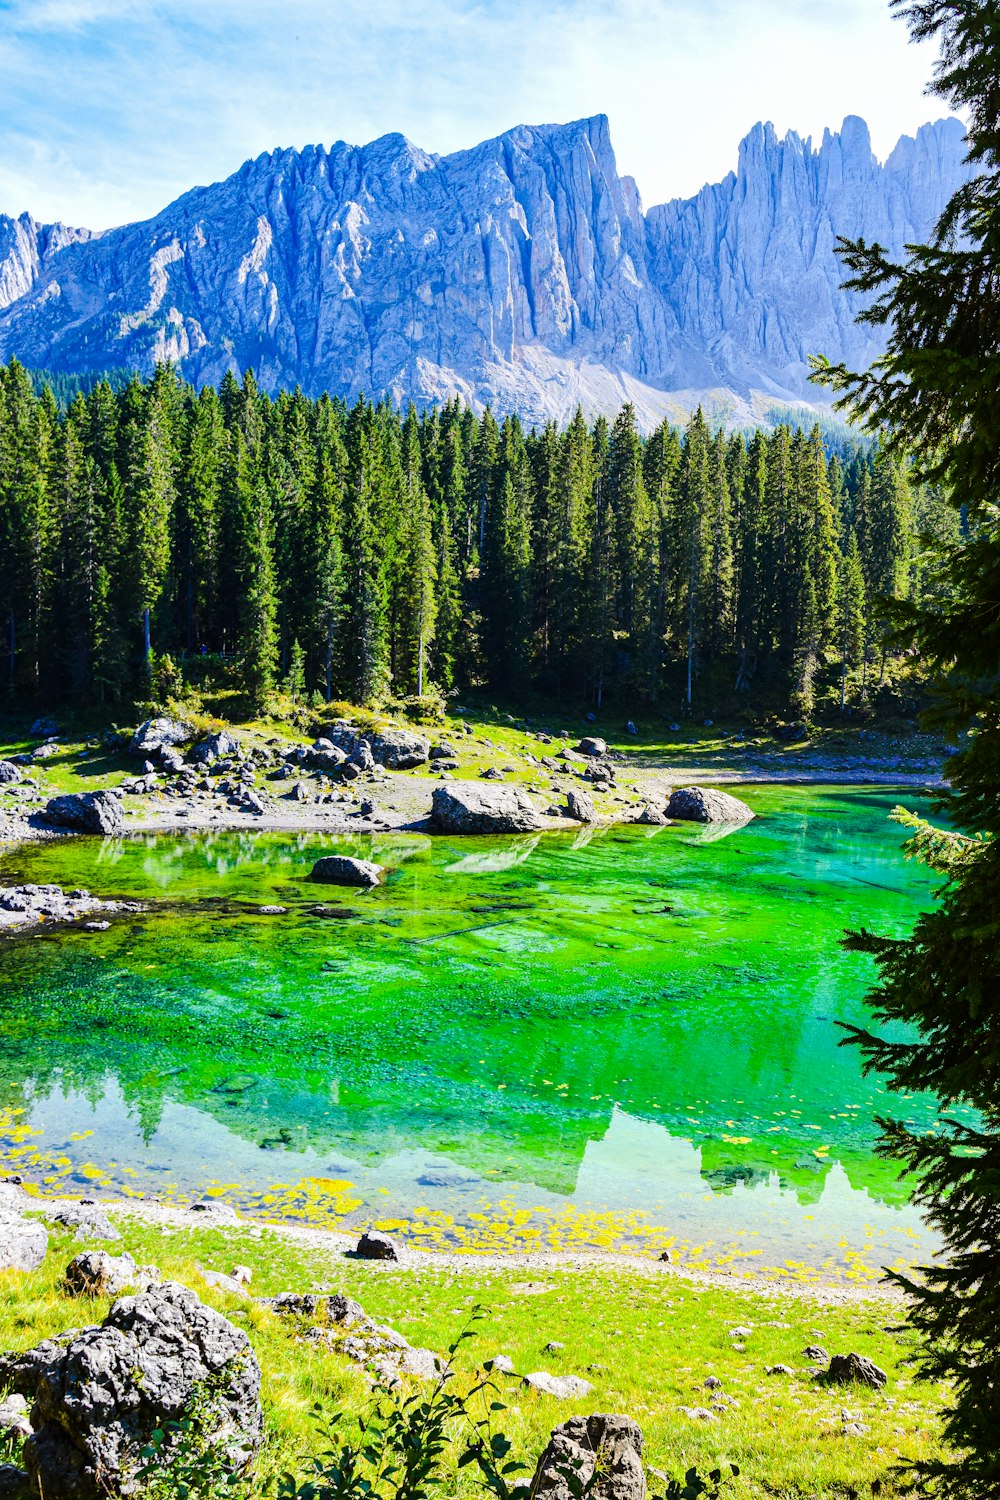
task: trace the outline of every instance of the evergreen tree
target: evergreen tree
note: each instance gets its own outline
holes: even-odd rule
[[[949,1382],[955,1396],[943,1420],[948,1456],[920,1464],[921,1477],[954,1500],[1000,1497],[1000,1191],[1000,946],[996,937],[1000,899],[1000,552],[997,505],[1000,488],[1000,422],[996,400],[996,334],[1000,313],[995,266],[1000,234],[1000,34],[995,5],[984,0],[893,0],[917,39],[941,44],[936,89],[968,117],[969,155],[975,175],[950,201],[931,244],[910,249],[903,263],[891,262],[880,247],[858,243],[844,247],[855,287],[874,299],[865,318],[888,331],[886,355],[865,374],[822,364],[818,373],[862,421],[887,436],[887,464],[915,456],[923,482],[943,486],[965,517],[965,532],[943,568],[948,590],[928,605],[896,608],[925,654],[941,670],[939,720],[958,732],[975,716],[975,733],[948,766],[952,791],[945,801],[954,822],[969,834],[943,833],[915,819],[911,851],[945,876],[940,901],[904,939],[857,934],[852,944],[877,958],[881,979],[871,998],[876,1021],[889,1030],[851,1032],[870,1070],[878,1070],[896,1093],[934,1092],[942,1109],[935,1129],[918,1135],[899,1119],[883,1119],[882,1149],[916,1179],[916,1199],[942,1238],[944,1253],[918,1277],[889,1273],[906,1287],[924,1376]],[[957,1103],[973,1107],[978,1124],[962,1125],[949,1114]]]

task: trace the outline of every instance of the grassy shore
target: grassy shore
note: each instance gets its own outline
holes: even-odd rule
[[[518,1373],[541,1370],[581,1375],[595,1387],[584,1400],[567,1402],[534,1394],[512,1377],[502,1381],[507,1409],[500,1418],[519,1458],[532,1466],[553,1427],[575,1411],[620,1411],[635,1417],[644,1431],[648,1464],[671,1474],[727,1462],[741,1469],[732,1497],[837,1497],[903,1494],[892,1466],[934,1452],[943,1390],[916,1384],[907,1361],[913,1350],[912,1335],[899,1331],[903,1307],[884,1290],[787,1288],[678,1273],[674,1268],[617,1257],[480,1263],[412,1252],[401,1267],[363,1262],[345,1255],[342,1237],[245,1223],[229,1226],[191,1224],[180,1214],[153,1216],[126,1207],[115,1214],[125,1248],[141,1263],[154,1262],[164,1277],[181,1281],[247,1331],[263,1368],[267,1437],[252,1491],[261,1494],[281,1471],[301,1469],[303,1455],[322,1447],[313,1408],[361,1413],[372,1399],[362,1371],[336,1351],[303,1339],[295,1320],[277,1317],[254,1300],[285,1291],[339,1290],[358,1299],[369,1314],[401,1331],[413,1345],[445,1351],[478,1305],[487,1310],[459,1356],[459,1381],[469,1382],[473,1366],[499,1354],[509,1354]],[[81,1246],[61,1231],[52,1235],[45,1267],[32,1275],[0,1274],[0,1348],[24,1348],[58,1331],[100,1320],[109,1304],[70,1299],[60,1286],[63,1269]],[[823,1386],[803,1351],[818,1343],[831,1354],[858,1350],[875,1360],[890,1376],[884,1391]],[[229,1272],[236,1262],[250,1267],[254,1275],[248,1296],[226,1295],[205,1283],[202,1270]],[[455,1478],[455,1496],[476,1492],[469,1470]],[[684,1407],[711,1410],[710,1420],[685,1415]],[[793,1374],[767,1374],[773,1365],[788,1365]],[[722,1381],[719,1390],[705,1388],[711,1375]]]

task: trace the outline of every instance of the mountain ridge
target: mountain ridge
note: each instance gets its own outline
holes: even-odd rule
[[[262,153],[219,182],[192,188],[151,218],[98,233],[0,215],[0,357],[71,374],[126,365],[144,372],[169,357],[197,384],[251,366],[263,386],[434,401],[453,395],[534,421],[565,420],[578,403],[591,413],[633,401],[645,426],[704,401],[748,418],[766,402],[817,403],[805,362],[812,351],[864,363],[880,351],[877,330],[856,327],[857,300],[838,290],[843,274],[833,249],[837,233],[878,238],[893,253],[927,233],[966,171],[963,128],[958,120],[930,122],[877,162],[864,121],[849,115],[839,132],[825,131],[819,145],[760,123],[743,138],[735,171],[696,194],[644,210],[635,181],[618,173],[608,118],[597,115],[562,125],[520,126],[446,157],[431,155],[394,131],[360,147],[345,142]]]

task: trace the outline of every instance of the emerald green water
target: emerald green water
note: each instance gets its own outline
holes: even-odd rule
[[[873,1264],[927,1249],[927,1238],[891,1168],[873,1158],[876,1110],[931,1124],[932,1102],[893,1098],[861,1074],[855,1050],[838,1047],[837,1020],[862,1021],[871,965],[837,946],[842,929],[863,924],[902,934],[931,895],[928,874],[901,857],[901,831],[886,817],[898,794],[871,789],[757,788],[746,793],[759,818],[722,838],[695,827],[633,828],[501,840],[234,833],[52,842],[7,854],[0,879],[52,882],[151,901],[152,909],[97,936],[68,929],[6,945],[0,971],[0,1101],[40,1134],[6,1143],[6,1157],[52,1192],[99,1181],[123,1191],[189,1196],[216,1182],[233,1198],[299,1217],[401,1220],[427,1242],[511,1243],[537,1232],[541,1244],[630,1241],[652,1224],[690,1259],[848,1265],[860,1249]],[[331,848],[373,857],[392,869],[381,889],[362,893],[308,884],[311,863]],[[262,902],[289,906],[285,917],[254,912]],[[338,916],[313,914],[317,901],[336,907]]]

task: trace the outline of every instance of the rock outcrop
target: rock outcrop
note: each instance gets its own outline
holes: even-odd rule
[[[487,834],[537,831],[543,822],[526,795],[518,786],[455,781],[436,787],[432,799],[432,822],[442,832],[457,834]]]
[[[666,414],[677,417],[708,394],[708,408],[741,420],[767,416],[775,401],[821,399],[807,383],[806,355],[819,351],[862,368],[881,348],[879,331],[854,323],[857,300],[839,290],[844,273],[833,249],[837,235],[877,238],[893,254],[927,235],[947,198],[965,177],[963,125],[941,120],[902,140],[883,165],[874,158],[865,123],[852,117],[818,145],[758,124],[740,146],[738,170],[695,196],[643,212],[635,182],[619,174],[605,116],[562,125],[520,126],[470,150],[434,157],[395,133],[360,148],[343,143],[263,154],[223,182],[194,189],[150,220],[97,235],[0,218],[0,359],[61,371],[151,367],[169,358],[197,385],[252,366],[262,386],[433,401],[452,394],[536,421],[568,419],[575,407],[612,412],[631,398],[646,426]]]
[[[627,1416],[604,1414],[573,1417],[553,1430],[548,1444],[539,1459],[531,1491],[534,1500],[570,1500],[583,1490],[595,1500],[645,1500],[646,1484],[643,1460],[643,1435],[637,1423]]]
[[[44,811],[45,820],[56,826],[84,833],[96,834],[106,837],[120,837],[125,831],[124,815],[119,794],[108,789],[93,792],[71,793],[49,799]]]
[[[44,1225],[24,1217],[12,1206],[0,1199],[0,1271],[30,1272],[39,1268],[44,1261],[48,1245],[48,1233]]]
[[[697,787],[684,787],[673,792],[666,809],[667,816],[672,819],[702,823],[745,823],[755,816],[747,804],[727,793],[712,789]]]
[[[156,1429],[187,1416],[196,1400],[202,1439],[212,1444],[220,1467],[237,1473],[247,1469],[259,1448],[263,1435],[259,1366],[247,1336],[184,1287],[169,1283],[116,1301],[103,1324],[48,1341],[22,1356],[0,1358],[0,1375],[15,1391],[34,1398],[31,1414],[32,1436],[24,1445],[24,1459],[34,1493],[48,1500],[106,1500],[106,1496],[139,1494],[143,1485],[136,1475],[139,1453]]]

